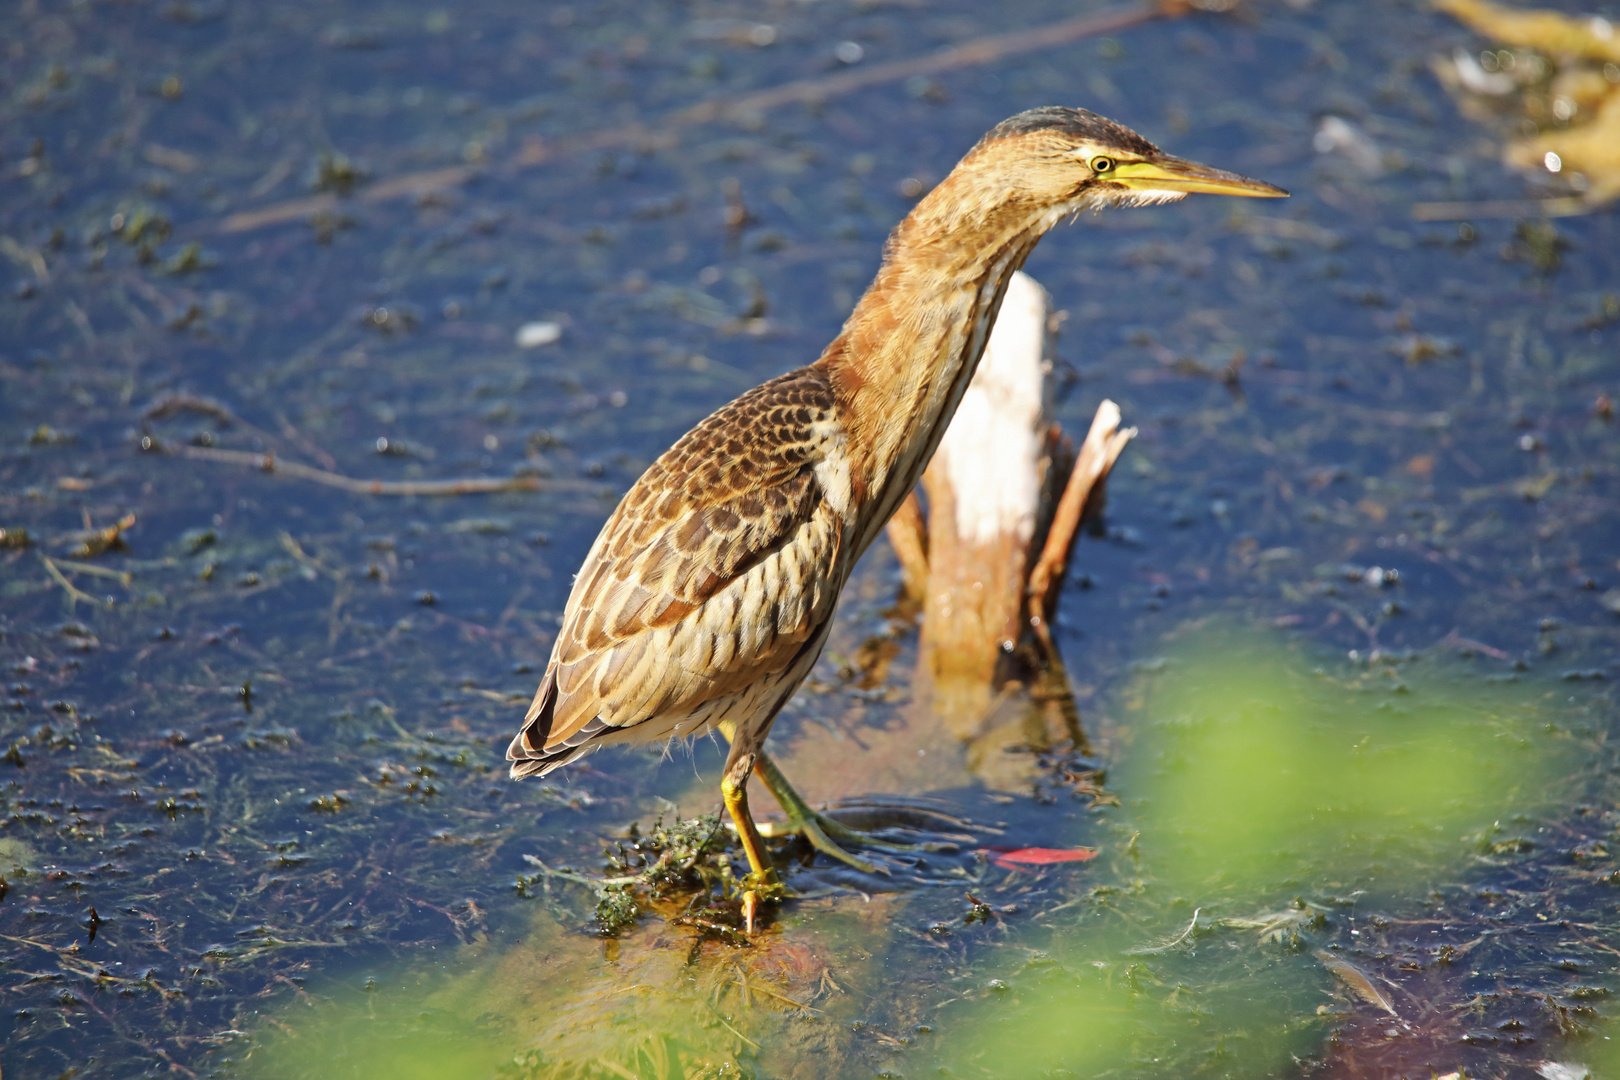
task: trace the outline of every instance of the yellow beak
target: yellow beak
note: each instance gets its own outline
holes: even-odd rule
[[[1236,196],[1272,198],[1289,197],[1289,192],[1268,183],[1181,159],[1166,156],[1157,160],[1120,162],[1102,178],[1134,190],[1150,190],[1209,193]]]

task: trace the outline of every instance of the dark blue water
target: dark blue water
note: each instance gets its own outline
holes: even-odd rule
[[[1429,72],[1430,59],[1482,41],[1426,6],[1303,4],[1152,21],[1110,35],[705,124],[677,110],[1072,17],[1072,5],[851,4],[240,8],[185,2],[129,6],[28,4],[8,18],[0,100],[0,528],[0,652],[6,665],[0,832],[0,1065],[23,1075],[235,1074],[312,1058],[271,1047],[352,1015],[415,1017],[424,994],[509,1062],[568,1024],[635,1036],[543,1048],[519,1072],[676,1060],[786,1075],[997,1071],[1003,1046],[1027,1047],[1020,1075],[1207,1071],[1232,1076],[1522,1070],[1543,1059],[1597,1063],[1615,943],[1610,867],[1620,449],[1597,399],[1620,394],[1614,309],[1620,242],[1612,209],[1538,226],[1534,213],[1418,222],[1415,204],[1528,200],[1544,190],[1499,163],[1502,129],[1465,118]],[[1249,206],[1213,198],[1089,219],[1051,234],[1027,266],[1064,310],[1059,419],[1075,432],[1107,396],[1141,432],[1113,476],[1107,537],[1081,543],[1058,634],[1094,751],[1121,806],[1074,798],[1044,763],[1025,789],[991,791],[942,736],[909,725],[910,635],[877,693],[846,685],[831,654],[774,739],[812,799],[883,789],[936,796],[1026,846],[1096,845],[1097,861],[1029,874],[988,867],[980,885],[830,897],[785,908],[781,934],[744,971],[819,1014],[740,987],[719,944],[688,963],[689,942],[652,915],[606,960],[584,891],[520,897],[526,855],[595,872],[603,842],[671,798],[686,815],[712,810],[720,750],[601,754],[552,784],[508,784],[500,752],[539,676],[573,572],[613,503],[652,458],[723,400],[820,353],[871,276],[886,232],[987,128],[1023,107],[1082,104],[1126,122],[1171,151],[1287,186],[1291,201]],[[1361,739],[1384,732],[1394,764],[1331,799],[1391,865],[1369,867],[1346,828],[1249,874],[1180,865],[1152,776],[1219,797],[1172,706],[1179,651],[1215,633],[1288,672],[1198,721],[1347,731],[1301,748],[1300,781],[1347,775]],[[361,480],[537,479],[541,490],[447,497],[362,495],[191,451],[252,452]],[[889,625],[897,573],[881,545],[851,583],[829,653],[845,658]],[[1439,704],[1467,754],[1426,783],[1422,724],[1382,725],[1411,699]],[[1316,145],[1326,116],[1347,122],[1376,158]],[[376,1038],[432,1063],[436,1036],[385,1024]],[[1396,1019],[1316,953],[1347,961],[1390,998]],[[80,553],[88,534],[131,515],[120,548]],[[1027,1034],[1065,1016],[1086,1056]],[[391,198],[390,181],[454,167],[472,170]],[[514,337],[527,322],[556,323],[556,343],[525,350]],[[1445,832],[1410,834],[1390,813],[1442,821]],[[1267,942],[1263,915],[1306,912]],[[1264,726],[1229,767],[1264,758]],[[1141,1000],[1136,1026],[1096,1018]],[[975,889],[998,913],[966,924]],[[1297,803],[1241,803],[1290,821]],[[389,1057],[358,1042],[362,1071]]]

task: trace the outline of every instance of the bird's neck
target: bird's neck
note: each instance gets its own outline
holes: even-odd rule
[[[860,509],[856,555],[865,550],[925,470],[979,362],[1009,280],[1041,237],[1064,211],[1059,208],[1032,207],[980,187],[983,178],[959,167],[897,226],[889,238],[879,273],[819,362],[826,367],[841,406],[853,496]]]

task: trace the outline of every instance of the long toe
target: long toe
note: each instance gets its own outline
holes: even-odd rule
[[[790,814],[787,821],[763,822],[757,825],[761,836],[774,839],[789,836],[803,836],[815,849],[864,872],[890,874],[889,868],[857,857],[850,852],[850,848],[861,848],[893,854],[954,852],[962,849],[964,840],[971,841],[971,836],[948,835],[943,839],[920,839],[908,842],[885,838],[849,826],[833,816],[807,809],[800,813]],[[906,829],[908,823],[899,824],[902,829]]]
[[[817,850],[833,858],[864,872],[890,874],[889,868],[870,863],[850,853],[829,835],[829,826],[839,834],[839,838],[853,845],[865,844],[867,837],[818,814],[811,814],[801,822],[795,823],[797,830]]]
[[[813,821],[828,837],[854,846],[892,852],[943,852],[959,850],[963,837],[952,836],[942,841],[938,840],[899,841],[880,837],[871,832],[852,827],[828,813],[814,813]],[[899,827],[906,828],[910,823],[904,823]]]

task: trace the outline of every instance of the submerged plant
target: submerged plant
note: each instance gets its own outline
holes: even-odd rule
[[[634,925],[642,912],[663,909],[673,920],[706,927],[720,917],[713,929],[724,932],[730,929],[735,879],[727,854],[728,845],[718,813],[666,823],[662,813],[644,835],[638,822],[631,825],[623,838],[604,850],[604,875],[599,877],[549,867],[534,856],[525,857],[540,872],[519,877],[515,886],[520,896],[533,896],[535,884],[548,876],[581,884],[595,891],[596,904],[593,917],[598,933],[611,937]],[[698,917],[695,912],[702,912],[711,918]]]

